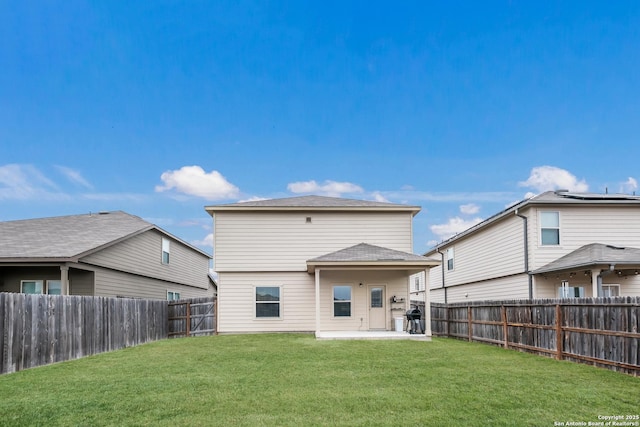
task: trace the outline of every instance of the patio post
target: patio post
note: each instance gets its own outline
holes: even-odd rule
[[[68,277],[69,267],[67,266],[60,266],[61,276],[61,294],[64,295],[69,295],[69,281]]]
[[[431,320],[430,292],[428,285],[429,283],[429,268],[424,270],[425,284],[425,307],[424,311],[425,329],[425,336],[431,338],[432,335]]]
[[[320,332],[320,269],[316,267],[315,272],[315,327],[316,337]]]

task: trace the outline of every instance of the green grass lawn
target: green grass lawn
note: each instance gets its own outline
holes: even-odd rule
[[[640,414],[640,379],[602,369],[506,350],[496,347],[447,339],[435,339],[431,342],[401,341],[318,341],[308,334],[267,334],[206,337],[168,340],[77,360],[0,376],[0,425],[85,426],[114,425],[228,426],[293,425],[478,426],[553,426],[555,422],[597,422],[599,416]]]

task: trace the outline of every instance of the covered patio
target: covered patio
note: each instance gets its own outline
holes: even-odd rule
[[[638,295],[640,291],[640,248],[622,247],[597,243],[593,243],[581,247],[530,273],[535,276],[536,295],[555,298],[580,297],[609,297],[631,295]]]
[[[318,339],[398,339],[431,340],[430,311],[423,312],[424,330],[417,334],[406,333],[406,312],[411,309],[409,276],[423,271],[427,278],[431,267],[439,265],[440,261],[409,253],[362,243],[357,245],[321,256],[307,261],[307,271],[315,276],[315,334]],[[428,297],[425,305],[429,307]]]

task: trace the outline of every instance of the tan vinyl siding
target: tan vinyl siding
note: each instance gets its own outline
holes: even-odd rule
[[[208,277],[209,259],[205,256],[155,230],[151,230],[131,238],[83,258],[82,262],[90,264],[128,272],[140,275],[207,289],[208,285]],[[170,240],[170,264],[162,264],[162,237]]]
[[[368,285],[385,285],[386,291],[385,299],[386,317],[386,330],[393,330],[393,317],[403,317],[410,306],[408,295],[408,278],[405,272],[389,271],[355,271],[351,272],[345,271],[321,271],[320,276],[321,281],[320,290],[321,330],[328,331],[369,330],[369,318]],[[351,317],[333,317],[333,285],[348,285],[352,287]],[[404,299],[404,303],[399,303],[392,305],[398,310],[391,310],[390,298],[394,295],[399,299]],[[362,288],[358,285],[362,283]]]
[[[214,220],[214,235],[216,252],[214,256],[214,268],[219,272],[244,271],[306,271],[306,260],[364,242],[406,252],[412,252],[412,239],[411,230],[412,214],[407,212],[216,212]]]
[[[524,235],[523,220],[515,215],[497,224],[487,228],[478,233],[456,241],[452,245],[444,246],[439,250],[445,254],[445,259],[443,265],[431,269],[429,284],[430,289],[442,287],[442,268],[445,272],[445,283],[447,287],[520,273],[524,271]],[[446,251],[449,247],[454,247],[454,270],[447,270]],[[437,252],[428,255],[433,256],[440,256]]]
[[[530,209],[530,231],[533,235],[531,241],[533,249],[530,269],[535,270],[587,244],[594,243],[610,244],[616,246],[640,248],[640,211],[638,207],[626,206],[609,207],[605,206],[557,207],[550,206],[542,208]],[[560,215],[560,246],[542,246],[540,242],[539,215],[540,211],[558,211]]]
[[[220,333],[257,332],[285,332],[289,331],[310,332],[315,330],[315,299],[314,295],[315,285],[314,276],[303,272],[272,272],[268,273],[223,273],[219,274],[218,307],[218,329]],[[280,318],[255,318],[255,286],[281,286],[280,297]]]
[[[214,295],[212,289],[204,290],[197,287],[186,286],[178,283],[168,282],[147,277],[137,276],[117,271],[100,268],[96,268],[95,275],[95,296],[116,297],[131,297],[153,299],[167,299],[167,290],[180,292],[181,298],[194,298]]]
[[[455,286],[447,289],[447,303],[471,301],[498,300],[509,299],[528,299],[528,275],[524,274],[508,277],[483,282],[470,284],[462,286]],[[432,297],[433,302],[445,302],[443,301],[437,301]]]

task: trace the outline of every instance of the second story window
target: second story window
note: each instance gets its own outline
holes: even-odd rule
[[[454,268],[454,250],[453,248],[449,248],[446,252],[447,256],[447,270],[453,270]]]
[[[543,245],[559,245],[560,241],[560,235],[559,212],[540,212],[540,219],[541,229],[540,227],[541,243]]]
[[[165,264],[169,264],[170,254],[170,242],[168,239],[162,238],[162,263]]]

